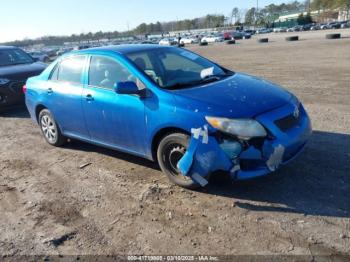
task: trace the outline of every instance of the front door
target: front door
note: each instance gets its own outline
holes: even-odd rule
[[[140,155],[145,153],[146,130],[145,125],[144,100],[135,95],[123,95],[115,93],[115,87],[118,82],[129,81],[138,81],[123,65],[114,58],[100,55],[91,56],[87,82],[83,92],[82,102],[86,123],[91,139],[96,142],[111,146]]]

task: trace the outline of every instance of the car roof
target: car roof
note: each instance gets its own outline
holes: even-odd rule
[[[10,46],[1,46],[0,44],[0,50],[16,49],[18,49],[18,47]]]
[[[78,54],[79,52],[86,53],[92,53],[95,51],[110,51],[118,53],[123,55],[136,52],[149,51],[147,50],[161,49],[172,48],[170,47],[157,45],[155,44],[126,44],[124,45],[107,46],[101,47],[91,48],[79,51]]]

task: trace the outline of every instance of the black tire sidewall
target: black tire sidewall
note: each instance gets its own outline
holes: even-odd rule
[[[39,119],[39,124],[41,132],[43,135],[47,143],[54,146],[60,146],[64,144],[65,142],[65,137],[62,135],[60,130],[51,112],[47,109],[43,109],[39,114],[38,121]],[[56,132],[56,138],[54,142],[52,142],[49,140],[48,140],[43,131],[41,121],[43,116],[45,116],[45,115],[49,116],[53,122]]]
[[[166,175],[171,182],[179,186],[186,188],[193,189],[199,187],[199,185],[191,179],[187,180],[180,179],[173,175],[167,168],[163,161],[163,155],[164,151],[168,145],[174,143],[179,144],[185,147],[186,148],[188,148],[190,138],[188,135],[181,133],[171,133],[173,134],[169,134],[163,138],[160,142],[158,146],[157,153],[157,157],[158,163],[161,169]]]

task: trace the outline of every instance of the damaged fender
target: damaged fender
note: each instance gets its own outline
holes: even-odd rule
[[[191,130],[192,136],[187,150],[184,156],[180,160],[177,165],[182,175],[191,177],[193,180],[202,186],[205,186],[208,182],[206,178],[210,173],[219,170],[230,170],[233,164],[229,158],[220,147],[217,141],[214,137],[209,135],[208,126],[204,126],[203,128],[193,129]]]

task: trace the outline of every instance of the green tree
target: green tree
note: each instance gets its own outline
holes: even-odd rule
[[[231,12],[230,17],[230,23],[231,25],[234,24],[237,22],[239,17],[239,9],[236,7],[234,7]],[[234,19],[234,23],[233,22],[233,17]]]
[[[255,23],[255,16],[256,10],[253,6],[253,8],[251,8],[246,12],[245,19],[245,24],[250,25],[254,25]]]

